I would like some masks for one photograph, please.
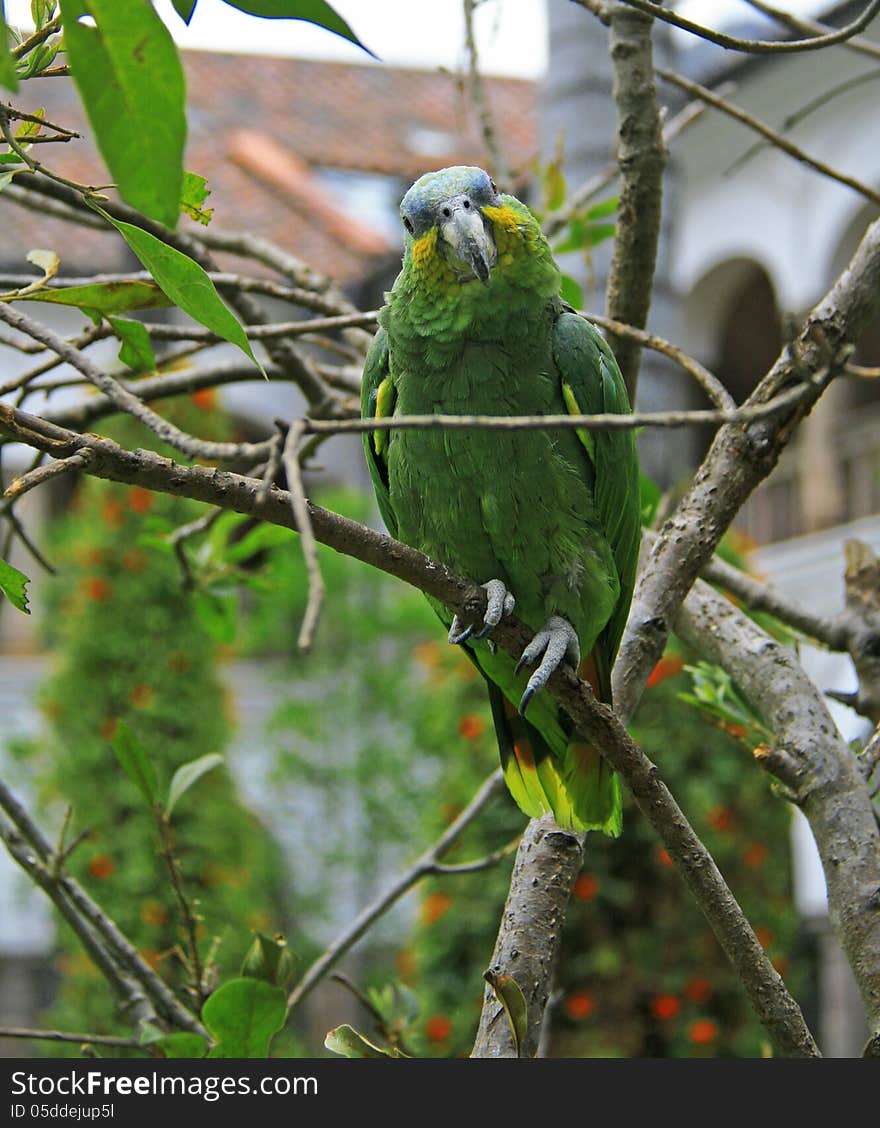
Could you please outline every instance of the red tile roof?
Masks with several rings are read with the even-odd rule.
[[[458,76],[446,72],[186,51],[183,56],[188,77],[189,128],[186,167],[208,178],[216,225],[225,229],[247,229],[269,238],[344,284],[363,276],[388,247],[387,237],[341,209],[311,174],[312,169],[330,168],[380,174],[398,179],[401,193],[421,172],[455,163],[481,163],[486,159],[477,124]],[[63,270],[111,267],[121,254],[114,239],[31,214],[8,203],[0,193],[0,260],[8,267],[34,246],[54,247],[62,254]],[[40,147],[39,157],[73,179],[89,181],[102,176],[72,84],[62,78],[27,81],[14,104],[29,111],[44,105],[48,119],[80,130],[87,141]],[[525,178],[537,149],[535,84],[517,79],[487,78],[486,84],[497,127],[511,168]]]

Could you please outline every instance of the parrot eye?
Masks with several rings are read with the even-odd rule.
[[[403,216],[403,224],[407,231],[411,234],[414,232],[414,227],[412,221],[407,216]]]

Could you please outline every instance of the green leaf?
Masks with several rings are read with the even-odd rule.
[[[31,0],[31,15],[36,29],[40,29],[54,17],[57,6],[57,0]]]
[[[26,589],[27,585],[30,581],[28,577],[0,558],[0,590],[13,606],[25,614],[29,614],[28,597]]]
[[[652,479],[640,470],[639,474],[641,522],[643,526],[649,527],[653,524],[659,505],[662,494],[660,489]]]
[[[594,247],[607,240],[614,237],[616,226],[614,223],[607,223],[601,224],[595,223],[590,223],[587,227],[587,236],[590,247]]]
[[[206,773],[224,762],[224,757],[216,753],[210,753],[187,763],[178,768],[171,779],[165,811],[166,818],[170,818],[173,810],[180,798]]]
[[[188,25],[194,13],[198,0],[172,0],[174,8],[182,20]]]
[[[492,989],[503,1008],[509,1025],[517,1057],[519,1056],[526,1037],[528,1026],[527,1006],[521,989],[516,981],[511,975],[494,973],[491,969],[484,972],[484,978]]]
[[[591,221],[606,218],[611,215],[615,214],[618,204],[618,197],[614,195],[592,206],[584,213],[586,218]]]
[[[87,310],[95,310],[105,314],[126,311],[170,306],[174,304],[171,300],[155,282],[132,280],[121,280],[110,282],[68,287],[57,287],[36,292],[21,299],[47,302],[71,306]]]
[[[62,46],[60,39],[37,45],[23,60],[25,66],[18,72],[24,80],[35,76],[48,68],[54,60]]]
[[[18,92],[18,78],[14,59],[9,49],[9,35],[5,18],[4,0],[0,0],[0,84],[13,92]]]
[[[224,0],[228,5],[248,14],[263,18],[278,19],[297,19],[315,24],[351,42],[372,56],[376,57],[358,38],[344,19],[324,0]]]
[[[135,320],[109,316],[107,320],[122,344],[118,356],[121,362],[137,372],[151,372],[155,370],[156,362],[149,334],[143,323]]]
[[[555,253],[560,254],[583,249],[586,240],[584,220],[576,216],[569,221],[567,234],[558,243],[554,243],[553,249]]]
[[[208,1044],[204,1038],[197,1034],[182,1032],[167,1034],[148,1043],[152,1047],[159,1047],[166,1058],[185,1059],[196,1059],[208,1057]]]
[[[157,782],[154,767],[146,751],[124,722],[119,721],[112,743],[113,749],[121,766],[152,807],[156,804],[158,796]]]
[[[383,1058],[400,1056],[397,1052],[384,1050],[367,1039],[348,1024],[344,1024],[328,1032],[324,1041],[324,1046],[333,1053],[349,1058]]]
[[[238,624],[238,600],[235,593],[223,594],[207,590],[196,592],[194,605],[197,617],[207,632],[218,642],[229,645],[235,641]]]
[[[95,135],[95,140],[122,195],[132,206],[170,227],[177,225],[183,173],[183,155],[186,133],[184,73],[174,40],[148,0],[60,0],[65,46],[73,77]],[[84,14],[94,17],[94,27],[79,21]]]
[[[243,328],[235,317],[224,304],[207,273],[193,260],[141,228],[114,218],[93,203],[92,207],[113,224],[168,298],[187,314],[219,336],[240,348],[266,377],[264,369],[254,355]]]
[[[563,273],[560,288],[560,296],[577,310],[582,309],[584,304],[582,290],[578,282],[569,275]]]
[[[206,179],[192,172],[185,172],[180,202],[181,211],[200,223],[207,226],[213,216],[213,209],[203,209],[201,206],[210,194]]]
[[[216,990],[206,1001],[202,1010],[202,1021],[217,1044],[208,1053],[209,1058],[264,1058],[268,1056],[271,1039],[286,1021],[287,1001],[285,991],[255,978],[237,978],[228,981]]]
[[[547,211],[553,211],[559,209],[565,200],[566,192],[566,180],[561,165],[561,156],[557,158],[548,164],[544,170],[542,179],[543,185],[544,206]]]
[[[260,931],[254,931],[254,940],[243,960],[240,971],[241,976],[259,979],[282,988],[286,987],[295,969],[295,960],[283,935],[270,936]]]

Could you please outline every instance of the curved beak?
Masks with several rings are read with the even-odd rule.
[[[455,258],[484,284],[488,284],[490,271],[496,260],[496,249],[491,231],[480,212],[467,197],[456,197],[448,202],[443,210],[452,213],[440,224],[440,234]]]

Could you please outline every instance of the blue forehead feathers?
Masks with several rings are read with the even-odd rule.
[[[467,194],[477,202],[486,205],[495,202],[497,192],[488,173],[476,166],[454,166],[425,174],[412,185],[403,198],[400,207],[401,216],[409,220],[417,233],[434,224],[436,211],[443,202],[457,195]]]

